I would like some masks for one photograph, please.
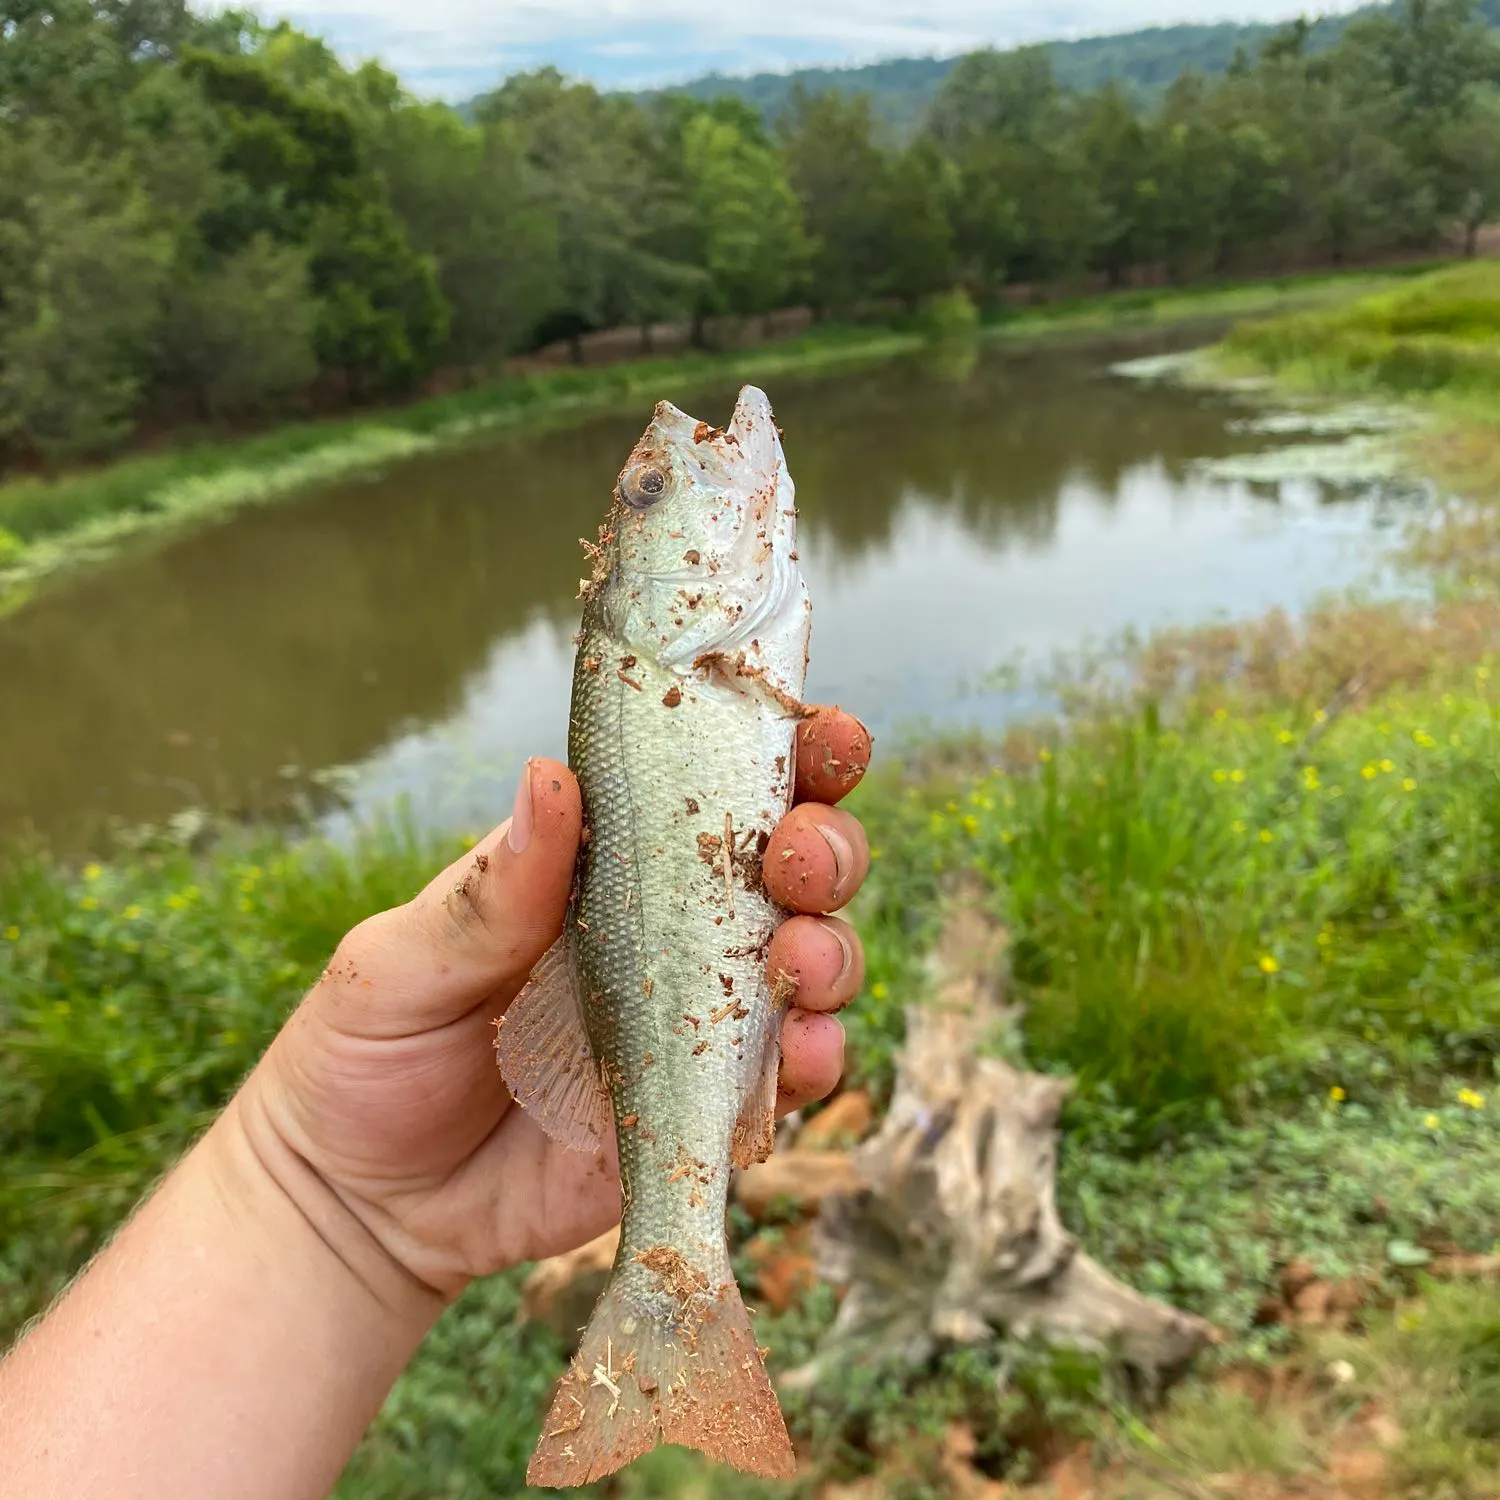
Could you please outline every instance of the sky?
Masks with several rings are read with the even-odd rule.
[[[677,82],[714,70],[736,74],[866,62],[905,56],[952,55],[987,43],[1002,46],[1127,30],[1182,21],[1287,19],[1312,8],[1330,11],[1354,9],[1359,0],[1327,0],[1321,5],[1284,0],[1059,0],[306,0],[268,0],[261,8],[327,40],[349,62],[378,57],[419,94],[459,100],[487,90],[509,73],[548,64],[610,88],[647,87]]]

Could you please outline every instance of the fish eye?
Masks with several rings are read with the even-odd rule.
[[[621,497],[627,506],[636,510],[646,510],[665,494],[668,484],[668,475],[665,469],[654,463],[645,463],[629,470],[621,477],[619,488]]]

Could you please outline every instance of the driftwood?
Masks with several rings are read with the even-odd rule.
[[[890,1111],[876,1135],[854,1154],[864,1189],[824,1199],[816,1234],[819,1275],[848,1290],[818,1358],[788,1378],[792,1385],[810,1385],[840,1360],[872,1349],[923,1363],[945,1346],[982,1344],[1003,1334],[1111,1355],[1136,1373],[1147,1388],[1157,1388],[1215,1336],[1209,1324],[1138,1294],[1082,1253],[1060,1222],[1054,1199],[1057,1117],[1072,1087],[1066,1080],[1028,1073],[982,1051],[1015,1025],[1001,995],[1005,936],[971,884],[953,889],[945,931],[931,959],[934,1000],[911,1009]]]

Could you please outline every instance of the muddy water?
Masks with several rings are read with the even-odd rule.
[[[419,822],[479,825],[503,816],[523,756],[563,751],[581,537],[593,533],[615,474],[648,415],[643,411],[421,459],[124,556],[55,588],[0,625],[0,835],[29,823],[65,847],[95,842],[108,822],[157,820],[194,805],[263,815],[306,793],[308,772],[347,767],[346,808],[324,814],[337,824],[404,800]],[[917,725],[996,725],[1037,708],[1037,697],[998,669],[1136,629],[1303,604],[1318,591],[1368,574],[1394,503],[1370,487],[1335,492],[1307,477],[1253,485],[1204,473],[1202,461],[1265,448],[1271,440],[1234,430],[1229,400],[1110,376],[1109,363],[1144,348],[1131,344],[929,361],[772,386],[804,517],[801,553],[815,602],[811,694],[851,706],[881,732]],[[723,421],[732,390],[667,391],[698,415]]]

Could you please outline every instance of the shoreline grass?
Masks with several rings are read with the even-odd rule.
[[[693,354],[510,377],[472,390],[348,417],[289,424],[260,434],[226,441],[187,440],[160,451],[128,454],[92,469],[50,478],[23,476],[0,482],[0,614],[16,609],[50,576],[108,554],[130,538],[220,518],[244,506],[287,498],[310,488],[526,423],[565,423],[704,384],[787,375],[815,376],[915,353],[930,341],[920,316],[889,327],[822,327],[798,338],[747,350]],[[974,332],[984,342],[1022,343],[1148,329],[1329,305],[1395,285],[1413,273],[1353,271],[1174,289],[1113,293],[1004,312]]]

